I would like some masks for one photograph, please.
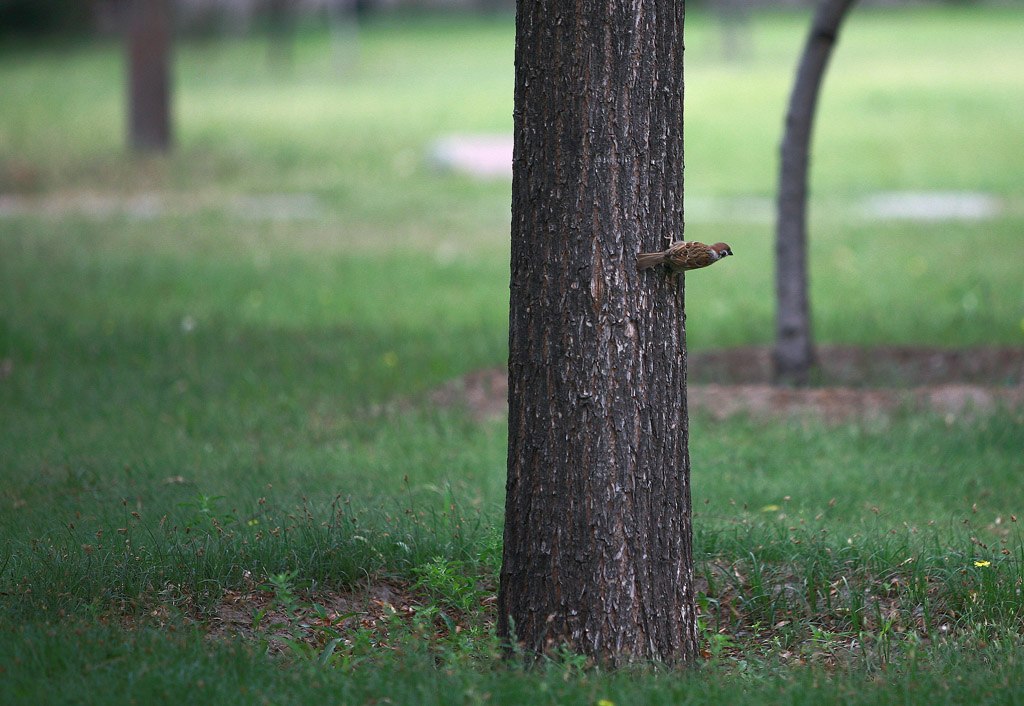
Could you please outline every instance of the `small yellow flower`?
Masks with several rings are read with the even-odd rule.
[[[596,706],[615,706],[613,701],[606,699],[600,699],[599,701],[598,699]]]
[[[778,505],[771,504],[763,507],[761,509],[762,512],[774,512],[780,509]]]
[[[398,356],[393,352],[390,351],[383,354],[383,361],[386,366],[390,368],[397,366],[398,362]]]
[[[991,566],[991,562],[987,560],[977,560],[973,562],[975,567],[987,567]]]
[[[258,519],[252,519],[247,522],[248,526],[253,526],[259,523]]]

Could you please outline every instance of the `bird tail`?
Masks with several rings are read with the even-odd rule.
[[[637,256],[637,270],[640,271],[653,267],[664,262],[664,253],[660,252],[655,253],[642,253]]]

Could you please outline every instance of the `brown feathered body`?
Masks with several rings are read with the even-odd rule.
[[[641,271],[662,264],[668,265],[673,272],[680,272],[707,267],[725,257],[733,254],[730,247],[724,243],[717,243],[710,245],[695,241],[679,241],[671,244],[666,250],[660,252],[639,254],[637,258],[637,269]]]

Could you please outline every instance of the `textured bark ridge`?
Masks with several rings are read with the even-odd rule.
[[[662,268],[638,273],[636,254],[660,249],[683,234],[683,3],[679,0],[519,1],[517,19],[509,380],[509,438],[506,518],[499,602],[499,632],[533,654],[563,645],[611,665],[638,659],[686,661],[696,654],[691,537],[683,274],[672,277]]]

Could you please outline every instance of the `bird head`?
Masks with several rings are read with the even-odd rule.
[[[729,245],[722,242],[712,244],[711,248],[716,254],[719,260],[724,257],[734,255]]]

